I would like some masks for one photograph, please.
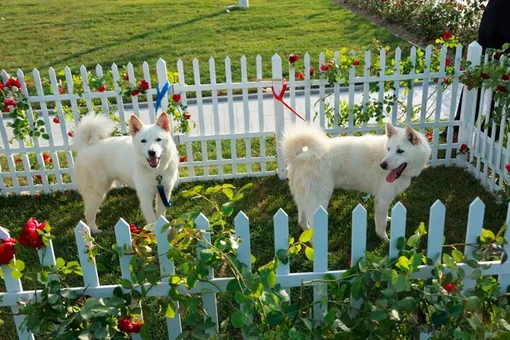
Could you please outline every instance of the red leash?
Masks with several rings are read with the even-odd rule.
[[[298,117],[305,122],[308,122],[291,107],[286,103],[284,102],[283,98],[287,89],[287,84],[286,80],[283,80],[282,83],[282,88],[279,94],[276,93],[274,89],[274,85],[272,88],[273,97],[280,102],[289,110]]]

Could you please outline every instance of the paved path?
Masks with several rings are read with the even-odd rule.
[[[220,133],[230,133],[230,120],[233,116],[233,124],[235,131],[239,133],[245,132],[245,116],[249,117],[249,127],[251,131],[260,131],[260,113],[262,110],[264,119],[263,126],[264,131],[275,131],[274,106],[274,101],[271,96],[265,95],[261,105],[256,98],[250,99],[247,106],[242,100],[242,96],[237,96],[232,105],[232,114],[229,114],[229,102],[222,100],[218,103],[219,129]],[[213,105],[209,100],[205,100],[202,106],[204,118],[204,130],[207,135],[214,134],[215,129],[214,122],[214,110]],[[441,110],[441,118],[448,118],[450,114],[450,106],[452,101],[451,92],[451,88],[448,88],[443,95]],[[60,124],[51,123],[54,145],[63,145],[63,140]],[[295,105],[295,110],[304,116],[305,110],[305,96],[296,96]],[[421,87],[415,87],[414,91],[413,100],[413,104],[420,104],[422,101],[423,92]],[[191,101],[188,109],[191,114],[193,120],[198,123],[198,118],[199,114],[197,105]],[[319,95],[312,95],[310,100],[311,106],[311,115],[313,119],[315,110],[319,110],[318,104],[314,109],[313,105],[319,99]],[[434,110],[436,105],[435,94],[427,102],[428,111]],[[149,122],[148,109],[140,109],[140,116],[144,122]],[[292,113],[285,109],[285,121],[290,123]],[[340,100],[348,101],[348,92],[341,92],[340,96]],[[362,93],[357,93],[355,97],[355,103],[360,103],[362,99]],[[200,135],[200,129],[199,126],[189,134],[194,135]],[[125,110],[126,120],[132,112],[132,110]],[[48,142],[40,139],[41,146],[47,146]],[[8,127],[8,139],[12,138],[12,131]],[[67,123],[68,130],[74,127],[74,123]],[[286,98],[286,103],[291,104],[290,98]],[[1,138],[0,140],[0,147],[4,148]],[[334,96],[330,96],[328,100],[332,100]],[[429,87],[429,93],[433,90]],[[10,119],[4,119],[7,123]],[[457,94],[460,95],[460,88]],[[16,147],[17,142],[12,146]]]

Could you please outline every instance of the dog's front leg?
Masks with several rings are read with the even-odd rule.
[[[137,189],[137,194],[140,202],[140,206],[143,214],[146,220],[147,224],[151,224],[155,223],[156,219],[153,206],[154,198],[155,193]]]
[[[381,239],[385,241],[389,241],[386,231],[387,224],[388,218],[388,213],[390,202],[393,200],[387,200],[383,198],[375,197],[375,218],[376,232]]]
[[[158,218],[161,216],[166,217],[166,208],[158,192],[156,195],[156,218]],[[171,196],[172,186],[170,185],[165,185],[164,191],[167,199],[170,200]]]

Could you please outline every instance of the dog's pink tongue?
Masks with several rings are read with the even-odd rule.
[[[392,170],[391,170],[387,177],[386,176],[386,181],[390,183],[392,183],[396,180],[396,176],[398,172],[400,167],[397,168]]]
[[[159,163],[159,159],[156,157],[149,157],[149,164],[153,167],[159,166],[158,165]]]

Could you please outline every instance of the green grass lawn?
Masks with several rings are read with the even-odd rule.
[[[131,62],[136,66],[147,60],[152,67],[159,57],[166,60],[170,69],[176,70],[175,62],[179,59],[184,60],[187,83],[193,83],[191,60],[196,57],[203,63],[202,74],[208,79],[209,70],[206,63],[212,55],[218,62],[216,69],[219,81],[224,81],[223,59],[228,55],[232,60],[234,80],[240,78],[239,58],[244,54],[249,60],[249,72],[251,80],[255,75],[255,55],[260,54],[266,62],[263,76],[270,77],[270,57],[275,53],[284,54],[309,52],[317,63],[319,52],[344,47],[355,49],[371,44],[375,37],[384,45],[397,46],[407,46],[405,41],[329,0],[291,0],[285,1],[263,0],[251,0],[249,9],[226,12],[227,5],[237,4],[237,0],[114,0],[110,1],[92,0],[58,0],[52,1],[18,0],[0,3],[1,16],[6,20],[0,20],[4,48],[0,56],[0,68],[12,72],[19,68],[28,71],[35,67],[47,74],[46,68],[53,66],[57,71],[68,65],[76,72],[81,64],[91,68],[98,64],[108,68],[113,62],[120,66]]]
[[[505,221],[506,206],[497,204],[493,196],[482,188],[473,176],[459,168],[438,167],[425,170],[421,176],[414,180],[410,188],[397,199],[407,207],[407,234],[413,232],[422,221],[428,224],[430,206],[439,198],[447,207],[445,231],[446,243],[460,242],[464,240],[469,206],[473,199],[480,197],[486,205],[485,223],[483,227],[497,231]],[[0,198],[0,225],[9,229],[13,235],[18,235],[25,221],[33,216],[40,220],[48,220],[53,227],[52,233],[58,237],[53,241],[56,256],[69,260],[78,260],[73,229],[83,216],[83,206],[79,195],[75,192],[42,195],[37,199],[29,197],[18,197]],[[253,189],[236,207],[236,211],[243,210],[250,219],[251,246],[252,252],[257,259],[254,268],[271,260],[274,254],[272,217],[281,207],[289,214],[290,236],[297,237],[301,233],[297,225],[297,211],[286,182],[273,176],[262,178],[247,178],[228,182],[240,187],[249,182],[255,183]],[[114,226],[121,216],[130,223],[142,225],[144,221],[134,192],[129,189],[113,190],[101,208],[98,218],[98,224],[104,232],[95,239],[103,248],[96,260],[106,267],[100,274],[100,282],[104,284],[120,282],[119,261],[111,261],[111,246],[115,243]],[[363,202],[364,193],[336,190],[333,196],[329,210],[329,269],[347,268],[351,250],[351,212],[358,204]],[[173,199],[174,204],[168,211],[167,218],[171,219],[185,212],[200,210],[207,216],[212,210],[202,201],[183,198],[178,193],[196,184],[188,183],[180,186],[175,192]],[[376,236],[374,228],[373,199],[363,203],[368,211],[368,228],[367,249],[387,252],[387,245]],[[166,325],[163,321],[163,315],[154,312],[146,315],[154,339],[166,338]],[[27,265],[25,276],[34,275],[37,259],[35,252],[24,248],[19,256]],[[290,265],[293,272],[312,270],[312,264],[303,258],[296,258]],[[2,331],[2,339],[16,339],[11,318]],[[220,318],[227,318],[229,311],[224,296],[219,296]],[[69,278],[68,285],[83,285],[81,277]],[[25,282],[24,289],[35,288]],[[214,184],[206,181],[205,186]]]

